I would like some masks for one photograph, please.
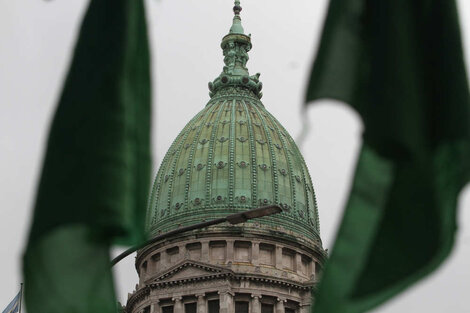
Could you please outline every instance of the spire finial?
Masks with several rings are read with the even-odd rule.
[[[240,5],[240,1],[235,0],[237,1],[235,1],[235,7],[234,5],[233,10],[235,15],[239,15],[242,9]]]
[[[230,29],[230,33],[233,34],[244,34],[244,30],[241,24],[241,20],[240,13],[242,11],[242,7],[240,5],[240,1],[236,0],[235,0],[235,4],[233,8],[234,14],[234,16],[232,26]]]
[[[261,88],[262,90],[262,84],[259,80],[260,73],[250,76],[246,64],[249,58],[248,53],[252,47],[251,42],[251,35],[245,35],[244,30],[241,24],[240,12],[242,11],[239,0],[235,0],[233,10],[234,13],[233,22],[229,32],[222,40],[221,47],[223,51],[225,65],[221,74],[214,81],[209,83],[210,96],[212,97],[220,90],[228,88],[240,88],[250,90],[258,99],[262,97]]]

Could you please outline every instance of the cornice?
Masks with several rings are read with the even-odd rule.
[[[229,100],[233,99],[240,100],[249,100],[254,102],[258,105],[264,107],[264,106],[258,97],[250,90],[243,87],[236,87],[230,86],[219,90],[213,94],[210,100],[207,105],[209,105],[217,101],[224,100]]]
[[[233,225],[231,226],[214,226],[201,230],[191,231],[172,238],[168,238],[142,249],[137,252],[136,261],[136,268],[148,255],[161,248],[168,245],[172,245],[185,240],[198,240],[206,238],[209,239],[215,237],[226,237],[226,239],[239,239],[274,242],[281,243],[285,245],[293,246],[305,251],[309,254],[313,256],[322,264],[326,261],[328,257],[327,253],[322,247],[321,242],[305,241],[298,241],[298,237],[293,236],[280,232],[280,234],[273,235],[273,230],[268,230],[249,228],[249,229]]]
[[[292,288],[308,292],[315,292],[317,282],[311,281],[301,283],[286,279],[269,277],[253,274],[245,274],[235,273],[230,270],[225,270],[222,272],[218,272],[211,275],[205,275],[194,277],[182,278],[169,281],[154,281],[146,283],[146,286],[136,292],[129,298],[126,307],[131,311],[141,301],[150,295],[151,290],[162,289],[189,284],[196,284],[200,282],[208,281],[221,280],[219,279],[234,281],[251,281],[256,283],[269,284],[285,288]],[[181,268],[186,267],[181,264]]]
[[[145,286],[138,290],[130,296],[127,302],[126,308],[130,308],[130,313],[136,305],[150,295],[151,290],[155,290],[169,288],[176,286],[195,284],[202,282],[219,280],[240,281],[249,281],[264,284],[268,284],[285,288],[293,288],[301,291],[312,292],[316,292],[316,281],[297,282],[289,279],[275,277],[271,277],[259,274],[254,274],[236,273],[230,269],[218,266],[210,265],[195,261],[187,260],[169,269],[160,275],[149,279],[145,282]],[[192,267],[202,269],[209,272],[207,275],[201,275],[167,280],[166,279],[188,267]]]
[[[128,313],[132,312],[133,308],[141,301],[145,298],[149,296],[151,288],[147,286],[144,287],[136,291],[128,298],[126,306],[126,310]]]

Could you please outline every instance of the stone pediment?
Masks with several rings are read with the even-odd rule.
[[[158,276],[151,279],[147,284],[155,284],[197,279],[206,278],[217,276],[230,273],[230,271],[222,267],[215,266],[204,263],[199,262],[190,260],[186,260],[170,268]]]
[[[168,277],[168,279],[174,280],[177,279],[183,279],[211,274],[208,271],[194,267],[190,266],[183,269]]]

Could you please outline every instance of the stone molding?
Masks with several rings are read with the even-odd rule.
[[[295,241],[285,237],[275,238],[273,236],[272,231],[263,235],[263,232],[255,232],[252,230],[240,229],[236,227],[232,227],[232,231],[230,232],[225,229],[219,229],[211,227],[199,232],[190,232],[183,234],[177,238],[164,240],[156,243],[137,252],[136,261],[136,269],[139,273],[139,267],[142,262],[152,254],[157,253],[163,249],[163,252],[170,247],[182,245],[181,244],[186,241],[193,243],[199,242],[202,244],[207,243],[215,238],[225,238],[222,240],[248,240],[259,245],[260,244],[269,244],[278,246],[285,246],[300,253],[304,253],[315,259],[318,263],[323,264],[327,258],[326,252],[318,245],[312,242],[306,242],[306,243]]]
[[[287,279],[279,278],[275,278],[263,275],[238,273],[226,268],[207,264],[191,260],[184,260],[160,275],[145,282],[145,287],[157,288],[170,285],[177,285],[184,283],[194,282],[224,278],[228,278],[234,280],[250,280],[258,282],[279,285],[302,290],[311,290],[315,283],[314,281],[310,281],[302,283]],[[192,267],[206,270],[210,274],[182,278],[171,280],[171,276],[188,267]]]
[[[146,286],[138,290],[134,293],[128,298],[126,306],[126,310],[127,312],[131,312],[136,305],[137,305],[150,295],[150,287]]]
[[[302,283],[280,278],[275,278],[252,274],[235,273],[232,271],[221,267],[209,265],[190,260],[187,260],[171,268],[161,275],[146,282],[144,286],[129,297],[127,304],[128,312],[132,312],[133,308],[148,298],[151,293],[154,294],[152,290],[161,289],[166,289],[172,286],[185,286],[186,289],[196,290],[197,287],[190,288],[191,285],[196,285],[204,281],[228,280],[233,282],[246,280],[250,281],[279,287],[289,289],[293,288],[302,291],[310,293],[314,286],[314,282]],[[171,276],[188,267],[193,267],[206,270],[212,274],[194,277],[182,278],[171,280]],[[228,293],[234,296],[234,292],[229,289],[219,290],[218,294],[223,294]],[[179,292],[174,292],[173,300],[184,296]],[[260,300],[262,291],[258,294],[252,294],[251,297],[258,297]],[[204,293],[191,294],[198,296],[204,296]],[[285,302],[287,298],[278,298]],[[170,280],[164,280],[169,278]]]

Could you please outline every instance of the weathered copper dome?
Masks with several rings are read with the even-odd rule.
[[[245,231],[279,232],[299,240],[307,239],[321,244],[319,233],[319,221],[313,186],[307,167],[299,150],[292,138],[282,126],[264,107],[260,100],[262,85],[259,81],[259,74],[250,76],[246,67],[248,56],[247,52],[251,49],[251,38],[244,33],[237,10],[230,33],[223,38],[222,44],[225,66],[223,71],[209,86],[211,99],[203,110],[198,113],[185,127],[177,137],[165,156],[155,179],[147,215],[147,231],[152,235],[236,212],[271,204],[278,204],[283,208],[283,212],[275,216],[260,218],[242,225]]]

